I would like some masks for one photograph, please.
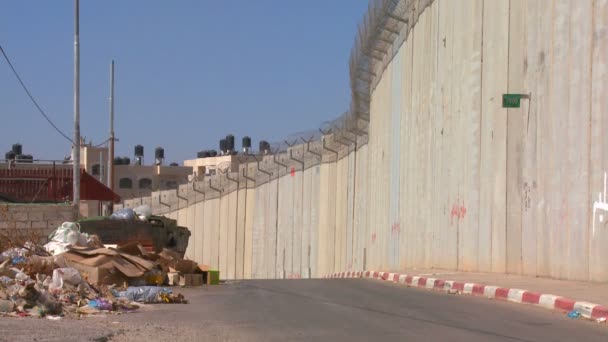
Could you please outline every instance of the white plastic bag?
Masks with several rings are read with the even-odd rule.
[[[152,210],[150,206],[148,205],[142,205],[133,209],[133,210],[138,217],[142,220],[146,221],[150,218],[152,214]]]
[[[78,270],[71,268],[58,268],[53,271],[53,275],[51,284],[49,285],[49,289],[63,289],[65,284],[72,285],[70,286],[77,287],[83,280]]]
[[[80,232],[80,228],[78,224],[73,222],[65,222],[53,232],[49,236],[50,242],[44,246],[45,250],[53,255],[57,255],[66,251],[69,246],[78,246],[85,247],[87,246],[88,234]]]

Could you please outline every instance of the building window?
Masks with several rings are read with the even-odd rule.
[[[151,189],[152,187],[152,180],[148,178],[144,178],[139,180],[139,188],[142,189]]]
[[[121,178],[119,181],[119,188],[124,189],[131,189],[132,187],[132,180],[129,178]]]
[[[94,164],[92,167],[92,175],[98,176],[99,174],[100,176],[100,165],[98,164]]]

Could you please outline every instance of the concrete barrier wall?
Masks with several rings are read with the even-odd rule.
[[[244,164],[238,173],[216,176],[177,190],[154,193],[148,200],[156,213],[166,214],[192,230],[187,257],[220,269],[224,278],[314,278],[335,272],[369,269],[392,270],[415,267],[522,274],[581,280],[608,281],[608,234],[604,178],[608,160],[608,144],[602,135],[608,130],[607,102],[604,89],[608,84],[607,1],[563,1],[547,2],[518,0],[400,1],[408,6],[408,23],[391,40],[384,62],[376,63],[372,75],[368,133],[328,133],[322,140],[291,147],[288,152],[263,157],[259,163]],[[503,93],[528,94],[519,108],[502,108]],[[123,203],[132,207],[144,202],[142,198]]]
[[[191,233],[186,257],[220,270],[223,279],[314,278],[343,269],[362,270],[365,257],[365,239],[359,236],[359,232],[367,232],[365,214],[357,214],[357,210],[365,212],[367,172],[358,172],[357,167],[367,168],[367,142],[360,137],[355,150],[354,140],[337,142],[328,136],[326,146],[319,142],[291,147],[291,152],[264,157],[259,166],[255,163],[241,164],[239,172],[212,176],[203,181],[181,186],[177,189],[153,193],[149,198],[125,201],[120,207],[135,207],[145,202],[150,204],[155,214],[164,215],[189,228]]]
[[[608,271],[606,243],[608,231],[593,208],[603,190],[607,146],[602,134],[608,120],[605,96],[600,95],[607,83],[606,59],[608,50],[606,2],[580,1],[543,2],[518,0],[504,1],[471,0],[459,1],[436,0],[423,10],[404,42],[378,77],[371,97],[369,188],[369,227],[372,231],[368,268],[390,269],[425,267],[535,275],[567,279],[608,281]],[[532,98],[521,100],[521,108],[502,109],[502,96],[506,93],[528,94]]]

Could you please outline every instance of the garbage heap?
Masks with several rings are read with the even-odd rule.
[[[30,241],[0,253],[0,315],[46,317],[52,319],[60,319],[64,317],[77,317],[102,313],[111,313],[118,314],[137,310],[141,303],[188,303],[183,296],[162,285],[166,284],[177,285],[181,270],[188,274],[202,272],[203,267],[190,260],[184,260],[170,250],[164,250],[160,253],[150,253],[136,243],[106,249],[97,236],[81,233],[77,223],[67,222],[56,229],[49,237],[50,242],[42,247]]]

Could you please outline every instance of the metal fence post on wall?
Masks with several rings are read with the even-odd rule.
[[[219,212],[221,212],[221,208],[222,204],[221,201],[222,197],[223,189],[215,188],[212,183],[212,179],[210,177],[209,182],[209,187],[210,189],[215,191],[218,192],[219,196]],[[220,237],[221,235],[218,231],[218,240],[217,242],[218,250],[219,252],[220,244]],[[218,258],[217,262],[218,268],[219,270],[220,260],[220,254],[222,254],[218,252]]]
[[[227,169],[224,173],[220,169],[220,173],[225,175],[226,179],[232,182],[236,183],[237,188],[236,189],[236,194],[237,198],[236,202],[235,219],[235,224],[238,225],[238,200],[240,184],[238,175],[236,179],[232,178],[231,179],[230,173],[231,173],[229,169]],[[235,252],[234,250],[235,257],[234,272],[235,276],[237,274],[236,269],[237,252],[236,241],[238,241],[238,228],[237,230],[235,226]]]

